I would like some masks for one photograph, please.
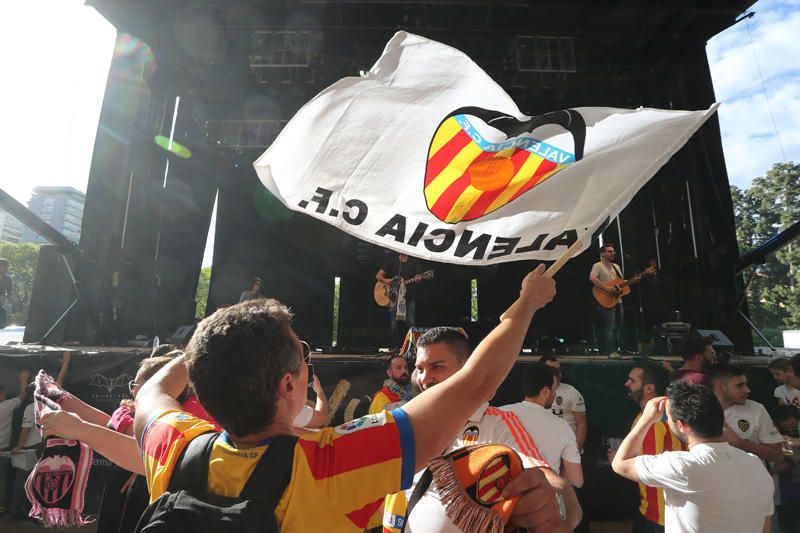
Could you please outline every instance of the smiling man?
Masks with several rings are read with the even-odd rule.
[[[551,523],[550,528],[535,529],[530,521],[526,524],[531,531],[572,531],[581,518],[581,511],[573,490],[566,481],[553,472],[528,431],[515,413],[491,407],[487,400],[470,414],[447,447],[444,453],[475,444],[503,444],[517,451],[522,459],[533,488],[547,484],[556,489],[556,498],[563,507],[564,513],[563,519]],[[434,391],[442,388],[453,379],[457,379],[458,372],[470,359],[470,345],[464,334],[454,328],[439,327],[429,330],[418,339],[416,360],[417,382],[422,392],[417,398],[424,398]],[[425,469],[418,469],[412,485],[404,492],[387,495],[384,514],[384,532],[393,533],[402,530],[405,524],[405,532],[454,533],[460,531],[446,515],[441,496],[435,485],[431,485],[410,513],[407,507],[416,486]],[[524,526],[527,512],[536,515],[527,505],[536,502],[532,493],[530,500],[521,502],[511,519],[514,524]],[[543,498],[553,497],[543,491]]]

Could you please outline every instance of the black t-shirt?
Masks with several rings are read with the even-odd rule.
[[[418,259],[411,257],[410,256],[406,262],[402,262],[396,257],[381,267],[387,277],[392,278],[399,276],[405,279],[409,279],[422,272],[420,263]],[[416,284],[411,284],[406,286],[406,301],[414,299],[415,295],[415,290]]]

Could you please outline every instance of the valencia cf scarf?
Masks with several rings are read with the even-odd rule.
[[[432,475],[432,480],[439,494],[447,516],[457,528],[463,531],[478,531],[486,533],[502,533],[510,530],[509,523],[510,517],[520,497],[516,496],[508,499],[503,498],[502,493],[504,487],[515,477],[523,471],[523,465],[517,453],[507,446],[494,444],[480,444],[462,448],[432,460],[428,468]]]
[[[25,487],[27,496],[33,506],[29,516],[41,520],[46,527],[79,527],[88,523],[81,515],[84,505],[84,497],[92,460],[92,449],[82,442],[58,437],[48,437],[41,457],[28,477]],[[35,380],[36,390],[34,394],[36,423],[39,424],[42,414],[61,409],[52,396],[60,391],[51,377],[41,369]]]

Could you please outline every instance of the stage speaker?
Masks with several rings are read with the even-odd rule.
[[[166,340],[167,343],[174,344],[178,346],[185,347],[197,327],[197,324],[186,324],[178,327]]]
[[[715,349],[728,350],[733,349],[734,344],[724,333],[719,330],[701,329],[694,330],[698,336],[705,337],[711,337],[713,341],[712,344]]]
[[[23,342],[28,343],[38,343],[42,338],[67,310],[74,299],[73,284],[67,268],[64,263],[65,259],[56,246],[42,245],[40,249],[30,302]],[[61,344],[64,340],[64,334],[65,324],[68,317],[64,319],[50,334],[46,340],[47,344]]]

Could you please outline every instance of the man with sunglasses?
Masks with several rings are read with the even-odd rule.
[[[291,312],[276,300],[254,300],[223,309],[202,321],[186,349],[186,355],[170,363],[143,386],[137,396],[135,431],[142,452],[152,501],[167,491],[176,462],[189,442],[208,431],[210,425],[183,412],[175,398],[191,380],[201,402],[225,431],[211,446],[208,467],[208,489],[218,496],[238,496],[266,449],[293,433],[293,421],[306,403],[308,372],[300,342],[291,327]],[[451,378],[395,410],[367,416],[336,427],[300,436],[293,448],[290,478],[273,513],[282,531],[361,531],[382,503],[385,495],[409,488],[415,471],[422,469],[447,446],[469,416],[493,396],[515,362],[534,314],[555,297],[555,284],[542,265],[523,279],[520,295],[466,363]],[[562,520],[555,492],[542,474],[533,469],[517,476],[502,489],[505,498],[521,496],[514,523],[533,532],[566,532],[574,523]]]

